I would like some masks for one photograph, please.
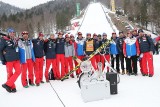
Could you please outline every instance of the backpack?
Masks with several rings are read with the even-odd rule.
[[[49,80],[55,80],[54,76],[53,69],[51,69],[48,75],[49,75]]]

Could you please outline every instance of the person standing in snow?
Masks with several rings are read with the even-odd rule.
[[[65,52],[64,48],[65,42],[65,38],[63,38],[63,33],[61,32],[58,33],[58,38],[56,40],[56,56],[57,70],[57,74],[59,81],[64,75],[65,77]],[[61,71],[60,70],[60,65],[61,67]],[[60,71],[61,73],[61,77],[60,75]]]
[[[100,33],[97,37],[97,39],[94,39],[95,48],[94,51],[98,49],[102,44],[101,37]],[[98,53],[94,56],[96,60],[96,63],[101,62],[101,55]]]
[[[84,48],[84,43],[85,39],[83,37],[81,32],[78,32],[78,35],[76,43],[77,43],[76,54],[77,58],[81,60],[83,60],[84,56],[84,51],[83,46]],[[76,71],[76,75],[79,76],[80,72],[81,74],[80,68]],[[75,66],[78,65],[77,61],[76,63],[75,61]]]
[[[57,70],[56,66],[57,68],[56,59],[56,44],[55,35],[53,34],[51,34],[49,39],[45,40],[44,46],[44,50],[46,58],[46,62],[45,75],[46,82],[49,82],[49,70],[51,64],[52,66],[54,77],[56,80],[58,78],[57,74]]]
[[[125,37],[123,31],[120,31],[119,34],[119,38],[117,40],[117,47],[118,51],[121,64],[122,74],[122,75],[125,74],[124,63],[124,59],[123,48],[123,44]]]
[[[29,86],[28,87],[28,83],[29,81],[29,85],[34,86],[34,76],[33,71],[34,73],[34,67],[35,57],[33,47],[32,41],[29,39],[28,34],[30,34],[26,31],[23,31],[22,33],[22,37],[23,38],[19,39],[18,44],[20,57],[21,67],[22,72],[21,79],[22,84],[24,88],[28,88]],[[28,79],[30,80],[27,80],[27,69],[28,71]]]
[[[2,62],[3,65],[6,65],[7,75],[7,82],[1,86],[4,87],[2,88],[6,89],[7,92],[12,93],[10,92],[14,93],[17,92],[15,82],[21,73],[20,62],[19,58],[18,41],[15,36],[15,30],[13,28],[9,28],[7,29],[8,35],[9,36],[3,36],[3,37],[0,42],[0,58]],[[13,67],[15,71],[13,74]]]
[[[70,39],[70,38],[68,34],[66,34],[65,37],[65,71],[66,75],[69,71],[70,70],[74,69],[73,68],[73,62],[72,57],[75,56],[74,49],[74,45]],[[73,74],[71,74],[71,77],[74,78]]]
[[[115,32],[113,32],[112,35],[110,44],[110,48],[111,60],[111,65],[113,69],[114,67],[114,60],[116,60],[116,67],[117,73],[120,73],[119,64],[119,55],[117,47],[117,40],[118,38]]]
[[[91,38],[91,33],[88,33],[86,34],[87,38],[86,36],[86,41],[84,43],[84,47],[83,47],[85,55],[86,55],[86,57],[90,55],[94,52],[95,48],[95,43],[93,38]],[[92,65],[95,71],[96,69],[97,71],[96,61],[95,57],[94,56],[90,59],[92,64]]]
[[[43,38],[44,36],[42,32],[40,32],[38,38],[37,39],[33,39],[32,42],[33,42],[33,46],[35,57],[36,58],[35,61],[35,71],[36,81],[35,81],[37,86],[41,85],[40,84],[40,83],[44,83],[43,80],[43,70],[44,56],[44,42]]]
[[[133,29],[132,32],[132,36],[137,38],[138,40],[139,36],[137,32],[137,29]]]
[[[153,57],[154,45],[152,40],[149,36],[145,35],[142,29],[140,29],[138,30],[139,38],[138,40],[140,48],[140,54],[142,55],[141,64],[142,62],[141,68],[142,66],[142,71],[141,71],[143,76],[148,76],[149,74],[149,77],[152,77],[154,74]]]
[[[111,45],[107,45],[104,49],[103,48],[101,53],[104,54],[105,52],[105,55],[103,56],[101,55],[102,69],[104,69],[105,62],[105,59],[106,59],[108,62],[109,64],[110,62],[110,50],[109,46]],[[102,44],[103,44],[108,41],[109,41],[107,38],[107,34],[105,33],[101,34],[103,35]],[[107,67],[107,72],[109,72],[109,67]],[[104,56],[106,58],[104,59]]]
[[[123,46],[123,51],[124,55],[126,58],[126,65],[128,69],[128,75],[134,74],[136,77],[137,73],[137,55],[138,57],[140,53],[139,48],[139,44],[137,39],[135,38],[137,37],[133,37],[131,33],[132,32],[127,32],[127,37],[124,41]]]
[[[74,48],[74,52],[76,56],[77,54],[76,50],[77,48],[77,44],[75,40],[75,38],[73,34],[71,34],[70,37],[70,42],[73,44]]]

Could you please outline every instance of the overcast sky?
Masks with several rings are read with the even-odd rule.
[[[45,3],[48,1],[52,1],[50,0],[0,0],[1,1],[7,3],[8,3],[17,7],[19,7],[24,9],[28,9],[32,7],[40,4]]]

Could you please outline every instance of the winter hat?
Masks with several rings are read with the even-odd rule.
[[[70,36],[71,39],[73,37],[74,39],[74,35],[72,33]]]
[[[97,37],[101,37],[101,33],[100,35],[99,33]]]
[[[123,31],[119,31],[119,34],[123,33],[121,34],[125,33]]]
[[[140,30],[139,28],[138,33],[139,33],[143,32],[141,33],[145,32],[141,29]]]
[[[107,36],[107,34],[105,33],[101,34],[104,36]]]
[[[42,32],[39,32],[39,37],[42,36],[43,37],[44,36]]]
[[[59,32],[58,35],[63,35],[63,33],[61,32]]]
[[[15,32],[16,31],[12,28],[8,28],[7,31],[9,33]]]
[[[67,34],[66,33],[65,38],[69,38],[69,35]]]
[[[130,30],[129,32],[128,30],[127,34],[131,34]]]
[[[87,33],[86,36],[91,36],[91,33]]]
[[[117,33],[113,32],[112,35]]]
[[[23,37],[24,34],[30,34],[26,31],[24,31],[21,33]]]
[[[133,31],[137,32],[137,29],[133,29],[132,32],[135,32]]]
[[[98,35],[95,33],[94,32],[93,37]]]
[[[78,32],[78,35],[82,35],[82,33],[80,32]]]

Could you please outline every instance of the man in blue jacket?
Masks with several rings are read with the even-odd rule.
[[[105,60],[105,59],[109,62],[107,63],[110,63],[110,45],[106,46],[104,49],[103,48],[101,53],[106,55],[103,56],[102,54],[101,57],[102,67],[104,70]],[[102,44],[106,43],[105,42],[109,41],[107,38],[107,34],[105,33],[101,34],[103,35]],[[109,72],[109,67],[107,67],[107,71]],[[106,58],[104,58],[104,57],[105,57]]]
[[[91,38],[91,33],[87,33],[86,36],[86,41],[84,43],[84,47],[83,47],[85,55],[88,56],[92,54],[94,52],[95,48],[95,43],[93,38]],[[92,65],[95,71],[96,69],[97,71],[97,67],[95,57],[94,56],[90,59],[92,64]]]
[[[119,38],[117,40],[117,47],[118,51],[121,64],[122,74],[122,75],[125,74],[124,65],[124,58],[123,49],[123,45],[125,37],[123,31],[120,31],[119,34]]]
[[[44,54],[44,43],[43,36],[44,36],[42,32],[40,32],[38,38],[33,40],[32,39],[33,45],[33,46],[35,57],[36,58],[35,61],[35,69],[36,75],[35,73],[36,77],[36,81],[35,81],[37,86],[41,85],[40,84],[40,83],[44,83],[43,80],[43,68],[44,58],[43,60]]]
[[[136,37],[133,37],[131,32],[129,32],[127,33],[127,37],[124,41],[123,46],[123,51],[124,55],[126,58],[126,63],[128,70],[128,75],[134,74],[136,77],[137,73],[137,55],[138,57],[140,52],[139,51],[139,45],[138,41]]]
[[[149,77],[152,77],[154,74],[153,57],[154,45],[152,40],[148,35],[144,34],[143,30],[141,29],[139,29],[138,34],[139,34],[139,38],[138,40],[140,48],[140,52],[143,56],[141,60],[141,65],[142,71],[141,71],[143,76],[148,76],[149,74]]]
[[[84,56],[84,51],[83,46],[84,48],[84,43],[85,39],[83,37],[81,32],[78,32],[78,35],[76,43],[77,43],[76,51],[76,55],[78,59],[83,60]],[[80,68],[76,71],[76,74],[77,76],[81,73]],[[78,64],[75,60],[75,65],[79,65]]]
[[[23,38],[19,39],[18,43],[20,58],[22,72],[21,79],[22,84],[24,88],[28,88],[29,86],[28,87],[27,72],[27,68],[28,70],[28,74],[29,84],[32,86],[34,86],[34,73],[33,75],[34,67],[35,56],[34,54],[32,41],[29,39],[28,34],[30,34],[26,31],[23,31],[22,33],[22,37]]]
[[[111,62],[111,65],[114,69],[114,61],[116,58],[116,67],[117,73],[120,73],[119,64],[119,55],[117,47],[117,40],[118,38],[115,32],[112,33],[112,34],[110,46]]]
[[[11,92],[15,93],[17,91],[16,89],[15,82],[19,76],[21,72],[20,64],[19,55],[18,45],[17,40],[15,36],[15,32],[13,28],[8,28],[7,33],[8,31],[8,36],[5,36],[1,39],[0,44],[0,58],[2,62],[3,65],[6,65],[7,73],[7,82],[1,86],[6,89],[7,92],[11,93]],[[13,74],[13,67],[15,71]]]
[[[57,69],[57,73],[58,79],[59,79],[64,76],[65,76],[65,49],[64,51],[65,47],[64,49],[65,41],[65,39],[63,37],[63,33],[61,32],[58,33],[58,38],[56,40],[56,55]],[[59,70],[60,67],[60,63],[61,65],[61,77],[60,74],[60,68]]]
[[[46,63],[45,76],[46,82],[49,82],[49,76],[48,75],[50,66],[52,63],[52,67],[55,80],[56,79],[58,78],[57,74],[57,70],[56,66],[57,68],[56,59],[56,42],[54,34],[51,34],[49,39],[45,40],[44,48],[46,59]]]

